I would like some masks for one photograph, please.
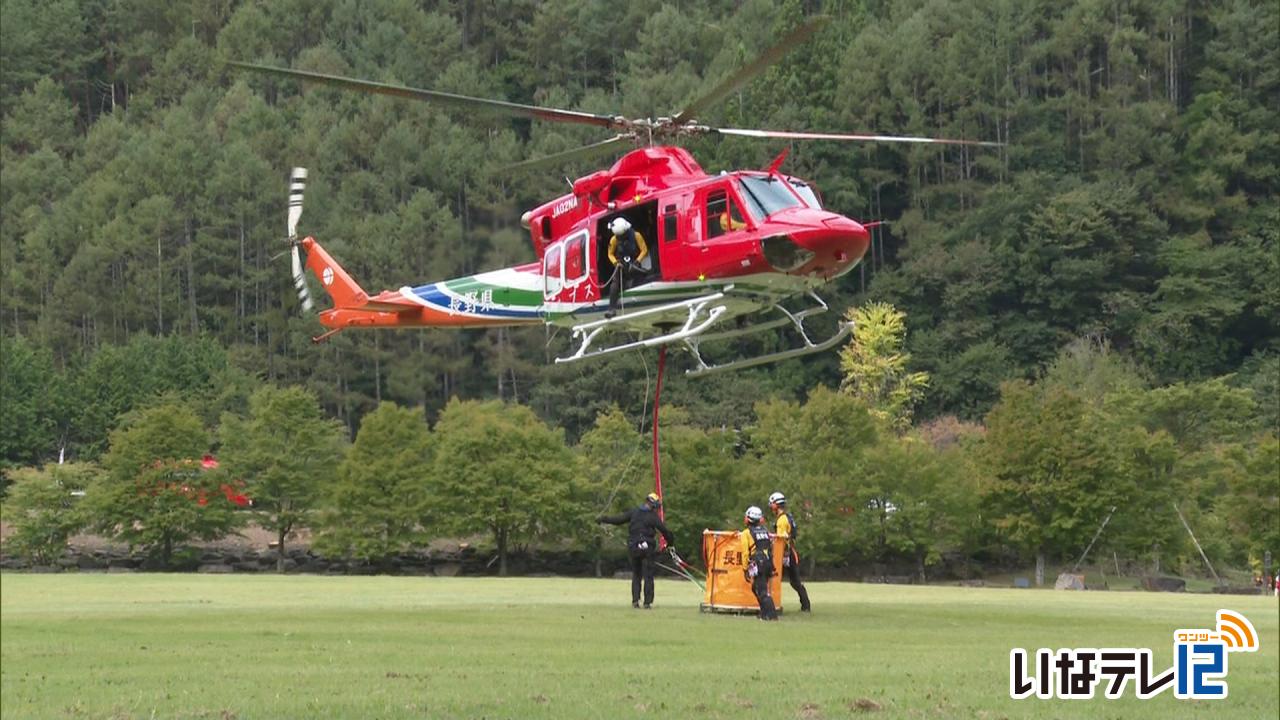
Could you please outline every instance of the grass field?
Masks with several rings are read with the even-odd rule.
[[[607,580],[269,576],[7,574],[0,577],[0,708],[5,720],[33,717],[186,718],[772,718],[1275,718],[1280,674],[1280,625],[1275,598],[1099,592],[1095,593],[812,583],[813,615],[787,614],[779,624],[697,612],[701,594],[688,582],[660,581],[654,611],[631,610],[627,582]],[[1010,647],[1152,647],[1158,671],[1172,665],[1172,630],[1212,626],[1219,606],[1239,610],[1253,622],[1262,640],[1257,654],[1230,654],[1228,700],[1182,702],[1167,691],[1153,700],[1075,700],[1009,700],[1008,658]],[[784,603],[794,609],[795,597],[785,588]]]

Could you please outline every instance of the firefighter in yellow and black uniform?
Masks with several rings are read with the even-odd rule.
[[[801,612],[811,612],[810,601],[805,587],[800,579],[799,570],[799,558],[795,548],[798,530],[790,513],[786,508],[787,499],[782,492],[773,492],[769,498],[769,505],[776,515],[776,522],[775,533],[778,538],[787,540],[787,553],[783,559],[783,570],[792,588],[799,594]]]
[[[648,249],[644,238],[624,217],[616,217],[608,225],[611,235],[607,252],[607,256],[614,269],[609,285],[609,307],[604,317],[611,318],[619,311],[622,290],[630,284],[629,276],[633,279],[643,273],[642,264],[648,254]]]
[[[769,592],[769,579],[773,573],[772,540],[768,526],[763,520],[763,513],[759,507],[751,506],[746,510],[745,519],[746,528],[740,533],[741,550],[746,564],[745,574],[759,605],[761,620],[778,620],[775,604]]]

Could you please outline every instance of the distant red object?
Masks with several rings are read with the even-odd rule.
[[[156,495],[164,490],[175,491],[195,501],[199,506],[204,507],[209,504],[209,494],[205,489],[192,487],[189,483],[167,482],[169,483],[158,483],[148,488],[140,488],[141,493]],[[235,480],[228,483],[223,483],[218,487],[227,501],[239,507],[252,507],[252,499],[244,493],[245,485],[244,480]],[[167,468],[178,477],[195,469],[196,461],[189,459],[174,461],[164,461],[158,460],[152,463],[151,467],[157,469]],[[220,464],[212,454],[205,454],[199,462],[199,468],[201,472],[217,469]],[[187,474],[189,478],[195,476]]]
[[[220,487],[227,500],[233,503],[239,507],[247,507],[252,504],[252,500],[237,489],[226,483],[222,483]],[[236,481],[237,484],[243,488],[243,481]]]

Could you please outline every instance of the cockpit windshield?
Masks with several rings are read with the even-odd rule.
[[[783,209],[801,206],[801,201],[783,183],[779,178],[772,176],[740,176],[744,197],[752,213],[760,221]]]
[[[817,197],[812,187],[803,181],[795,178],[787,178],[793,189],[804,199],[805,204],[814,209],[822,209],[821,203]]]

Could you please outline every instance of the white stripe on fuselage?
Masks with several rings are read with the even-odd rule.
[[[678,302],[718,292],[727,292],[724,302],[733,316],[767,309],[788,297],[822,285],[824,281],[814,278],[767,272],[732,278],[698,281],[656,281],[630,288],[623,292],[623,305],[645,307]],[[529,292],[543,293],[543,276],[539,273],[507,268],[425,285],[443,296],[460,301],[444,307],[428,301],[408,286],[400,287],[399,294],[416,304],[462,316],[495,320],[494,313],[467,311],[468,306],[475,307],[465,295],[447,287],[448,283],[468,280],[489,285]],[[582,322],[583,316],[602,314],[608,308],[607,289],[601,288],[602,298],[593,302],[571,302],[545,301],[537,306],[513,305],[491,303],[486,309],[518,315],[505,315],[506,319],[517,320],[522,316],[546,318],[549,323],[570,326]]]

